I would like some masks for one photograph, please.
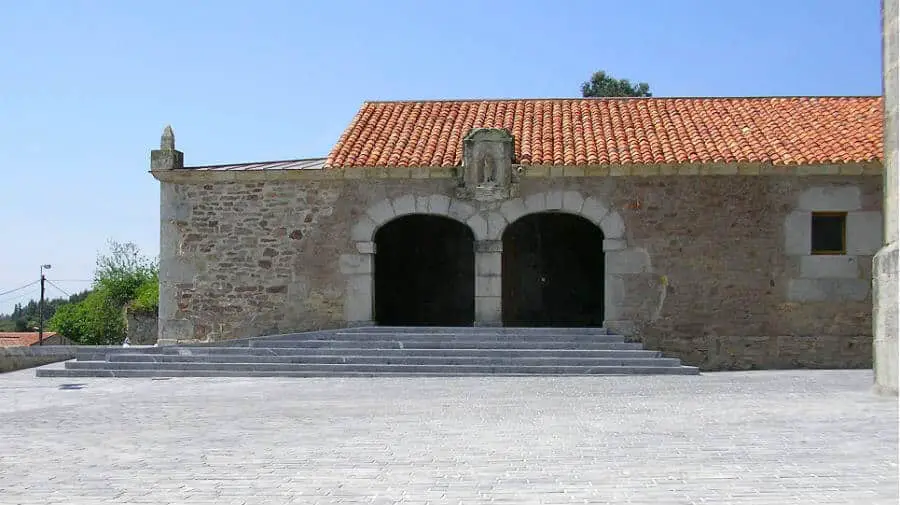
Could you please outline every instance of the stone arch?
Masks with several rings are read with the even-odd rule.
[[[484,218],[487,225],[485,236],[487,240],[501,241],[508,225],[527,215],[548,212],[562,212],[582,217],[599,227],[604,235],[603,246],[604,276],[604,326],[626,335],[633,333],[634,321],[629,320],[625,276],[652,272],[649,255],[643,248],[629,247],[625,235],[624,219],[602,199],[594,196],[585,196],[577,191],[557,190],[537,193],[504,202],[497,211],[488,212]]]
[[[605,235],[604,251],[624,249],[625,236],[624,221],[618,212],[611,209],[602,199],[592,196],[585,198],[579,191],[563,191],[559,190],[532,194],[524,198],[516,198],[503,203],[497,211],[489,213],[485,219],[488,224],[486,234],[488,240],[499,240],[508,225],[526,215],[544,212],[564,212],[580,216],[599,226]]]
[[[413,214],[425,214],[443,216],[456,220],[470,227],[478,241],[486,231],[482,232],[480,224],[483,219],[474,207],[466,202],[441,195],[416,196],[411,194],[407,194],[396,198],[387,198],[369,207],[351,229],[351,239],[356,245],[358,250],[367,247],[371,243],[378,228],[395,218]]]
[[[351,228],[350,237],[356,250],[356,254],[344,254],[340,256],[339,268],[346,278],[344,305],[344,314],[346,323],[352,326],[369,325],[373,324],[375,234],[380,227],[397,218],[417,214],[443,216],[462,223],[471,229],[476,240],[482,240],[487,231],[483,216],[479,215],[476,208],[466,202],[437,194],[418,196],[411,193],[394,198],[386,198],[369,207]]]

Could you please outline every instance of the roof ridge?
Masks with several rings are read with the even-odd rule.
[[[392,103],[403,103],[480,102],[529,101],[600,101],[604,100],[615,101],[639,101],[643,100],[650,101],[675,100],[751,100],[784,99],[880,99],[884,95],[760,95],[758,96],[664,96],[642,97],[557,97],[503,98],[467,98],[457,99],[453,98],[439,99],[374,100],[365,100],[363,104]]]

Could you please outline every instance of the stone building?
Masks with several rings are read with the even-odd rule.
[[[879,97],[785,97],[781,98],[644,98],[370,102],[363,106],[326,158],[187,167],[169,128],[151,158],[152,175],[161,182],[161,268],[159,344],[217,340],[334,327],[364,325],[605,326],[706,370],[781,367],[872,367],[872,261],[882,244],[883,100]]]

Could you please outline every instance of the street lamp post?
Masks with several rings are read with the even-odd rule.
[[[43,346],[43,328],[44,306],[45,282],[45,277],[43,273],[43,269],[50,269],[52,265],[48,264],[42,264],[40,268],[40,290],[39,313],[39,345]]]

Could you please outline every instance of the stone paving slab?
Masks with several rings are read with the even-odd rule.
[[[37,379],[32,369],[0,375],[0,504],[332,504],[587,503],[664,504],[898,504],[898,399],[871,395],[872,371],[774,371],[704,374],[700,376],[249,379]]]

